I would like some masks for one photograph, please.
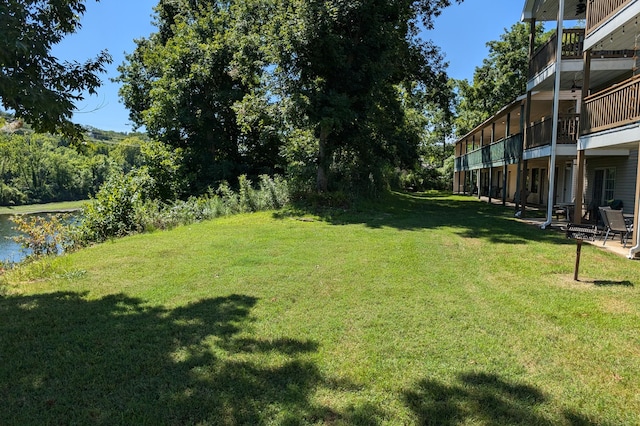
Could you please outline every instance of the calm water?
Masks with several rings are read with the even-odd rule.
[[[0,214],[0,262],[20,262],[28,253],[24,251],[20,245],[9,238],[18,235],[19,233],[13,229],[14,223],[9,220],[10,215]],[[74,216],[72,212],[72,221]],[[46,216],[46,214],[42,214],[42,216]]]

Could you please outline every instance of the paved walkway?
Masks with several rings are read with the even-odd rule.
[[[626,249],[621,242],[619,236],[609,238],[603,247],[604,236],[600,236],[593,242],[585,242],[616,254],[626,258],[629,254],[629,250],[635,244],[629,239]],[[557,230],[559,232],[563,232],[569,223],[565,218],[556,219],[553,215],[549,229]],[[531,225],[540,227],[545,221],[545,217],[526,217],[518,220]],[[538,216],[542,214],[546,211],[546,206],[536,207],[538,206],[527,206],[527,212],[531,212],[532,215]],[[515,212],[515,204],[511,202],[506,202],[505,207]],[[491,200],[492,204],[502,205],[502,200],[493,198]],[[481,201],[488,202],[488,197],[483,196],[479,198]],[[639,260],[637,254],[634,260]]]

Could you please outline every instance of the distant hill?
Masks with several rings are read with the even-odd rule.
[[[148,139],[147,133],[129,132],[130,133],[99,129],[92,126],[81,126],[84,128],[87,142],[101,143],[107,143],[114,144],[120,142],[126,138],[131,137],[138,137],[144,140]],[[7,130],[11,133],[18,134],[30,134],[35,132],[28,123],[22,123],[19,127],[12,129],[5,129],[14,120],[14,116],[11,114],[0,110],[0,128]]]

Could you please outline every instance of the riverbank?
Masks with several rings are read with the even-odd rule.
[[[0,215],[21,214],[47,213],[50,212],[67,212],[80,210],[83,204],[87,203],[87,200],[82,200],[78,201],[72,201],[51,203],[41,204],[37,204],[14,206],[9,207],[5,206],[0,207]]]

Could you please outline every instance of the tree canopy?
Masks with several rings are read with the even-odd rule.
[[[157,32],[137,41],[137,46],[120,68],[121,95],[134,123],[147,128],[151,135],[176,147],[184,148],[191,172],[199,187],[246,172],[282,170],[296,164],[302,165],[298,170],[315,170],[315,185],[321,192],[332,188],[332,183],[382,185],[384,168],[417,162],[421,130],[407,112],[408,98],[425,97],[431,102],[448,103],[450,99],[437,89],[447,82],[443,60],[436,46],[418,39],[419,25],[432,28],[434,16],[455,0],[328,0],[283,0],[217,1],[161,0],[155,10]]]
[[[71,121],[75,102],[82,100],[84,91],[93,94],[101,83],[98,74],[104,71],[104,66],[112,60],[107,51],[101,51],[95,59],[90,59],[83,63],[75,62],[61,62],[51,55],[51,48],[66,36],[80,29],[80,19],[85,11],[84,0],[3,0],[0,4],[0,26],[2,33],[0,40],[0,97],[3,109],[13,111],[18,118],[22,118],[40,132],[61,133],[73,140],[82,139],[82,129]]]
[[[519,96],[525,93],[528,76],[529,40],[529,25],[524,23],[516,23],[502,34],[498,40],[488,42],[489,54],[483,61],[482,65],[476,68],[474,73],[473,82],[462,80],[456,82],[459,96],[458,101],[456,125],[458,134],[463,135]],[[536,26],[535,37],[535,46],[538,47],[548,40],[550,34],[545,32],[541,23]]]

